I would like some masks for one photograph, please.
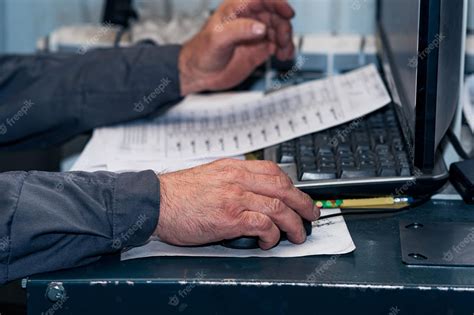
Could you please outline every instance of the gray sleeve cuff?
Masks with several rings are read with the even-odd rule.
[[[148,240],[155,230],[158,222],[160,205],[160,183],[157,175],[152,171],[145,171],[138,173],[125,173],[118,175],[115,185],[114,192],[113,223],[113,234],[112,247],[116,249],[141,245]]]

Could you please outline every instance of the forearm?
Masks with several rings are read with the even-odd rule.
[[[152,170],[147,172],[118,174],[104,172],[94,173],[76,172],[72,173],[18,172],[0,174],[0,260],[0,283],[37,273],[79,266],[95,261],[103,255],[116,252],[123,248],[143,244],[155,231],[158,220],[160,203],[160,187],[158,178]]]
[[[58,144],[78,134],[103,126],[135,119],[155,114],[181,100],[180,83],[178,67],[179,46],[169,46],[159,47],[147,45],[141,45],[132,48],[95,50],[83,55],[9,56],[0,58],[0,143],[0,147],[10,149],[35,148]]]

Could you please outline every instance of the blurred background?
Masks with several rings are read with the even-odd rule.
[[[127,46],[143,41],[152,41],[158,44],[182,43],[198,32],[209,15],[223,0],[133,0],[133,5],[139,17],[138,21],[131,22],[131,28],[111,26],[103,21],[111,21],[107,17],[106,3],[120,7],[119,3],[128,3],[128,0],[0,0],[0,53],[32,53],[36,51],[67,52],[83,54],[90,49],[101,47],[110,47],[114,45]],[[377,0],[289,0],[297,13],[293,23],[295,34],[295,41],[301,53],[306,56],[305,70],[312,71],[317,75],[330,74],[334,71],[342,72],[377,60],[373,35],[376,28],[375,21]],[[468,36],[466,45],[466,73],[474,74],[474,0],[469,0]],[[83,141],[61,151],[61,155],[48,170],[56,170],[59,159],[63,161],[61,170],[69,170],[72,159],[65,159],[69,156],[76,157],[88,138],[86,136]],[[265,84],[256,88],[260,90],[271,87],[279,72],[266,71],[264,83],[258,75],[255,82],[250,79],[244,90],[255,88],[254,82]],[[279,71],[291,69],[292,64],[272,66]],[[45,159],[50,160],[51,152],[44,152]],[[0,167],[7,164],[0,155]],[[9,157],[16,164],[17,156]],[[34,164],[31,169],[43,169]],[[241,0],[243,6],[250,0]],[[297,82],[286,82],[291,85]]]
[[[19,52],[26,53],[35,51],[37,39],[47,35],[62,26],[85,24],[96,24],[101,22],[103,4],[104,0],[0,0],[0,52],[15,53]],[[297,12],[297,17],[294,22],[295,31],[300,34],[313,33],[354,33],[366,35],[372,33],[374,29],[375,11],[375,0],[290,0]],[[198,16],[216,7],[222,0],[136,0],[136,6],[141,17],[147,19],[170,19],[174,16]],[[470,23],[474,26],[474,20]]]

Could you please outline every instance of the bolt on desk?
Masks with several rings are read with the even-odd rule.
[[[295,258],[214,258],[167,257],[142,259],[120,262],[118,256],[108,257],[94,264],[79,268],[34,276],[24,281],[27,291],[29,313],[62,314],[232,314],[331,314],[474,314],[474,267],[434,267],[405,265],[401,260],[399,221],[474,222],[474,206],[468,206],[459,201],[431,201],[421,207],[398,214],[346,217],[348,226],[357,248],[352,254],[338,256],[323,256]]]

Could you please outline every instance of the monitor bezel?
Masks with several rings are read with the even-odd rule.
[[[389,42],[382,23],[381,0],[377,1],[377,43],[379,55],[382,63],[382,68],[395,103],[400,102],[395,107],[400,120],[405,137],[408,143],[410,154],[415,166],[424,172],[431,172],[434,168],[436,156],[436,148],[435,137],[438,82],[439,46],[430,48],[430,53],[425,58],[421,58],[423,52],[429,50],[429,45],[435,41],[441,26],[441,0],[420,0],[419,14],[418,43],[416,102],[415,110],[410,106],[407,96],[401,86],[401,79],[396,69]]]

